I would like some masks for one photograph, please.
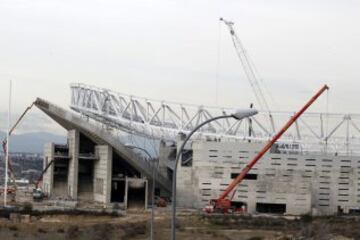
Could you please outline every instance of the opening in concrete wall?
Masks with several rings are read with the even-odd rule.
[[[256,203],[256,211],[259,213],[269,213],[280,214],[284,214],[286,211],[286,204],[268,203]]]
[[[125,199],[125,181],[126,177],[135,177],[140,178],[141,174],[135,169],[125,160],[116,153],[114,152],[112,157],[113,161],[112,170],[112,174],[111,195],[111,202],[124,203]]]
[[[53,194],[55,197],[58,196],[66,196],[67,192],[67,182],[68,176],[69,160],[67,159],[56,159],[54,162],[54,166],[53,185]]]
[[[92,160],[84,159],[79,159],[78,188],[78,195],[79,199],[84,200],[92,200],[93,198],[93,188],[94,182],[93,178],[94,172],[94,163]]]
[[[256,174],[249,174],[249,173],[245,175],[244,179],[247,180],[257,180],[258,175]],[[231,179],[235,179],[239,174],[240,173],[231,173]]]
[[[123,203],[124,202],[125,192],[125,179],[114,180],[113,178],[111,189],[111,202]]]
[[[349,210],[349,214],[352,215],[360,215],[360,208],[356,207],[357,208],[350,208]]]
[[[129,179],[128,182],[128,200],[127,207],[130,208],[143,209],[145,208],[146,196],[146,183],[147,182],[142,179]]]
[[[95,148],[96,144],[90,139],[87,136],[82,133],[80,133],[80,142],[79,151],[80,155],[94,155],[95,153]]]
[[[181,160],[181,166],[185,167],[189,167],[192,166],[193,154],[193,150],[191,149],[187,149],[183,150],[181,157],[182,159],[181,158],[182,162]]]
[[[155,191],[155,196],[160,196],[161,192],[160,188],[157,188],[156,186]]]
[[[126,175],[128,177],[139,177],[140,179],[141,174],[134,168],[125,160],[115,153],[113,153],[113,163],[112,172],[113,178],[119,179],[125,179]]]
[[[57,157],[68,157],[69,152],[68,145],[59,144],[55,144],[54,149],[54,155]]]
[[[238,201],[231,201],[231,205],[234,211],[237,212],[247,212],[247,204],[246,202]]]

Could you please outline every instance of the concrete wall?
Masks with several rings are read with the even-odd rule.
[[[62,197],[67,196],[67,186],[68,186],[67,182],[60,182],[54,181],[54,186],[52,196],[55,197]]]
[[[73,199],[77,199],[78,191],[78,175],[79,155],[79,131],[77,130],[69,130],[68,133],[69,154],[70,158],[69,162],[68,181],[68,195]]]
[[[77,195],[77,199],[80,200],[90,201],[94,200],[94,178],[93,174],[94,166],[94,161],[92,160],[84,160],[80,158],[79,157],[79,161],[78,170],[79,170],[78,175],[78,184],[77,188],[78,190]]]
[[[106,144],[102,146],[96,146],[95,150],[96,154],[100,159],[94,163],[94,200],[105,204],[110,203],[111,197],[111,191],[112,169],[112,148]]]
[[[54,164],[52,164],[44,174],[43,177],[42,188],[45,193],[49,196],[51,196],[53,192],[53,186]],[[43,169],[45,169],[47,165],[50,161],[54,159],[54,148],[55,148],[53,143],[52,143],[45,144],[44,149]]]
[[[80,132],[77,130],[70,130],[68,133],[68,156],[60,156],[55,155],[56,145],[52,144],[45,145],[44,156],[50,161],[55,158],[54,164],[49,168],[44,177],[44,182],[43,187],[49,195],[70,198],[76,200],[96,201],[107,206],[111,201],[111,197],[113,174],[113,148],[108,145],[99,145],[95,146],[95,154],[91,157],[79,154],[80,144]],[[124,182],[126,186],[124,201],[124,206],[132,202],[131,197],[144,199],[146,209],[147,206],[148,194],[148,182],[146,178],[130,178],[125,175]],[[63,168],[67,169],[67,177],[65,176],[66,181],[54,182],[54,167],[57,163],[59,168],[61,163]],[[130,187],[139,184],[144,184],[144,195],[140,195],[136,193],[132,195],[129,191],[137,188]],[[46,166],[46,161],[44,157],[44,166]]]
[[[257,174],[257,180],[244,180],[237,188],[234,201],[247,202],[249,212],[256,212],[256,203],[275,203],[286,204],[286,214],[304,214],[309,213],[321,215],[334,214],[339,206],[345,210],[360,207],[360,194],[358,194],[358,185],[360,191],[360,171],[360,158],[325,155],[308,155],[267,153],[254,167],[249,173]],[[232,180],[231,173],[239,173],[246,164],[263,147],[263,143],[210,142],[209,142],[193,142],[193,167],[178,167],[178,201],[180,206],[199,208],[203,207],[210,199],[217,198]]]

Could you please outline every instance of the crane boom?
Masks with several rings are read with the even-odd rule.
[[[243,180],[246,175],[252,168],[256,163],[271,147],[287,130],[316,100],[324,91],[330,89],[326,84],[297,112],[293,117],[292,116],[289,120],[279,132],[267,143],[264,147],[246,166],[241,172],[230,184],[225,190],[219,197],[218,199],[212,201],[215,205],[214,207],[217,209],[222,209],[227,211],[231,206],[231,200],[227,199],[227,197],[231,191],[233,191],[236,186]]]
[[[12,127],[9,132],[9,135],[11,135],[20,122],[31,108],[34,106],[34,102],[29,106],[28,106]],[[16,180],[16,179],[14,171],[12,167],[11,160],[10,156],[8,160],[8,161],[10,176],[11,180],[12,179],[14,185],[15,193],[17,189]],[[3,150],[4,154],[6,154],[7,148],[6,149],[7,143],[7,139],[5,138],[2,143]]]
[[[252,66],[250,58],[247,53],[246,50],[237,34],[236,33],[233,26],[235,22],[228,21],[222,18],[220,18],[229,29],[232,41],[238,57],[240,61],[246,76],[251,86],[255,96],[257,102],[261,108],[269,113],[269,117],[270,123],[273,133],[275,133],[275,125],[271,113],[269,105],[258,79],[256,72]]]

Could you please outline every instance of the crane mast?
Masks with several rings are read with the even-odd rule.
[[[234,29],[234,22],[228,21],[220,17],[220,21],[223,21],[225,25],[229,28],[230,33],[233,44],[246,76],[251,86],[255,96],[256,100],[260,107],[262,109],[269,113],[269,118],[271,127],[274,134],[275,132],[275,126],[269,105],[258,79],[256,72],[252,66],[250,58],[247,53],[240,39],[236,33]]]

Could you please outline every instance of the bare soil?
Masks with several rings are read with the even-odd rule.
[[[326,217],[318,218],[304,217],[300,219],[287,219],[280,217],[273,217],[266,216],[250,217],[230,215],[225,216],[221,215],[202,215],[198,213],[191,213],[183,212],[178,215],[177,239],[182,240],[188,239],[193,240],[266,240],[272,239],[277,240],[303,239],[336,240],[360,239],[360,217]],[[150,214],[147,212],[132,212],[123,217],[106,215],[77,214],[67,215],[63,214],[41,215],[36,217],[29,223],[15,223],[6,218],[0,218],[0,239],[5,239],[10,240],[14,239],[43,240],[47,239],[56,240],[70,239],[79,240],[110,240],[114,239],[131,240],[142,240],[149,239],[149,224]],[[155,239],[160,240],[166,240],[170,239],[170,225],[169,212],[166,210],[156,212],[155,231]]]

